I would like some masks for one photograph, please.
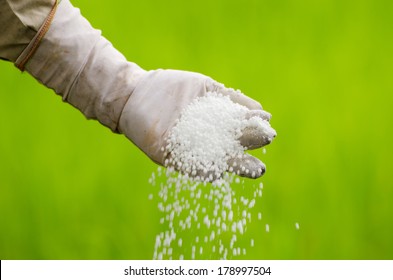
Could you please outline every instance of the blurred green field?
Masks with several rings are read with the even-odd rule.
[[[247,185],[264,182],[264,194],[253,212],[263,212],[263,220],[252,223],[246,237],[255,239],[255,247],[248,249],[248,259],[393,259],[393,131],[393,1],[303,0],[262,1],[256,0],[234,1],[230,0],[108,1],[92,1],[73,0],[73,4],[81,8],[83,14],[97,28],[129,59],[146,69],[169,68],[201,72],[260,101],[273,115],[272,124],[279,134],[264,156],[260,151],[253,152],[267,164],[268,171],[260,181],[247,181]],[[0,259],[152,259],[155,236],[160,231],[159,214],[156,203],[148,200],[148,195],[156,191],[148,183],[148,177],[157,167],[123,136],[114,134],[94,121],[86,121],[83,115],[27,74],[22,74],[10,63],[0,62]],[[270,233],[263,230],[267,222],[270,226]],[[294,229],[297,221],[301,230]]]

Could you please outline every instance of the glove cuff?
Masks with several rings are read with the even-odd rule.
[[[93,28],[90,24],[80,13],[79,9],[73,7],[68,0],[64,0],[57,6],[57,11],[49,28],[35,52],[25,67],[26,71],[48,87],[54,89],[56,93],[62,96],[64,100],[80,110],[87,118],[99,120],[103,124],[116,133],[120,116],[124,106],[133,91],[138,80],[145,72],[138,65],[128,62],[123,55],[114,48],[108,40],[101,36],[101,32]]]

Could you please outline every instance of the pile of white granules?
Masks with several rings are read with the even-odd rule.
[[[227,171],[233,171],[232,167],[228,166],[228,160],[235,158],[242,158],[246,149],[241,145],[239,140],[245,127],[251,127],[267,131],[273,130],[268,122],[258,117],[246,118],[247,108],[231,101],[227,96],[210,92],[206,96],[197,98],[184,110],[171,132],[167,141],[167,146],[162,149],[168,156],[165,162],[166,170],[159,168],[149,180],[151,185],[159,187],[158,200],[158,207],[162,215],[160,222],[164,230],[156,236],[153,259],[229,259],[237,256],[246,255],[248,246],[254,246],[254,240],[240,241],[247,229],[247,225],[252,221],[250,209],[254,207],[257,199],[262,196],[262,182],[244,192],[244,180]],[[258,219],[261,219],[261,213],[258,213]]]

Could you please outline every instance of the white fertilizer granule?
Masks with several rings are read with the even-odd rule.
[[[245,182],[229,172],[240,170],[252,177],[256,177],[261,175],[262,170],[249,170],[244,166],[234,164],[230,167],[228,162],[234,160],[241,164],[246,148],[241,145],[239,139],[244,128],[251,128],[257,131],[263,131],[265,135],[275,135],[274,131],[270,126],[269,122],[257,117],[247,118],[248,108],[231,101],[229,97],[214,93],[209,93],[205,96],[195,99],[184,111],[172,130],[167,140],[167,145],[162,149],[167,157],[164,164],[167,168],[164,173],[160,167],[149,179],[149,184],[160,187],[158,195],[159,200],[158,207],[162,215],[160,221],[163,231],[156,236],[154,259],[190,259],[203,258],[226,259],[245,255],[247,250],[238,244],[238,238],[246,233],[249,224],[252,220],[250,210],[254,208],[257,201],[262,195],[263,183],[259,184],[245,194],[240,192]],[[255,242],[251,240],[251,248]],[[258,219],[262,217],[259,212]]]

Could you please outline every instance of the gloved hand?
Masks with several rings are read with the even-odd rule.
[[[270,114],[264,111],[259,103],[237,91],[226,88],[221,84],[204,75],[191,72],[171,70],[157,70],[147,72],[141,77],[123,110],[119,124],[119,131],[123,133],[154,161],[162,166],[167,156],[162,148],[166,146],[165,141],[176,121],[180,116],[183,109],[197,97],[205,95],[209,92],[216,92],[230,97],[232,101],[247,107],[249,111],[246,117],[250,118],[256,116],[266,121],[270,121]],[[242,159],[233,159],[228,163],[230,171],[240,175],[252,178],[260,177],[265,172],[265,165],[258,159],[246,154]],[[259,148],[270,143],[276,135],[274,129],[264,130],[259,130],[252,127],[246,127],[240,140],[242,146],[252,149]]]
[[[230,97],[233,101],[243,105],[250,109],[248,117],[257,116],[266,120],[270,120],[270,114],[263,111],[259,103],[232,89],[228,89],[210,78],[200,74],[182,71],[168,70],[145,71],[135,64],[127,61],[96,29],[92,28],[88,22],[68,0],[62,0],[58,6],[50,26],[33,55],[29,58],[32,48],[37,45],[34,39],[15,61],[18,67],[26,62],[25,69],[38,80],[55,91],[62,96],[64,100],[77,108],[88,118],[96,119],[113,131],[123,133],[154,161],[162,165],[165,159],[162,149],[165,139],[179,117],[182,110],[196,97],[205,95],[208,91],[214,91]],[[244,159],[233,159],[229,164],[229,171],[236,172],[240,175],[251,177],[260,177],[266,168],[258,159],[247,155]],[[274,129],[262,132],[251,128],[244,128],[243,135],[240,139],[242,145],[251,149],[260,147],[269,143],[275,136]],[[239,169],[242,164],[245,169]]]

